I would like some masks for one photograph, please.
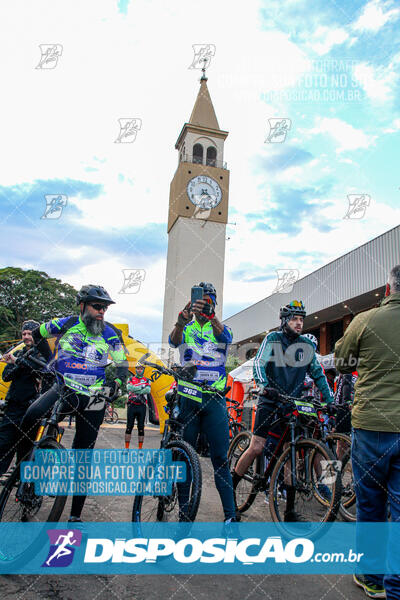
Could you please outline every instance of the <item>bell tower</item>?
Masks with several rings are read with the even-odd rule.
[[[224,144],[229,132],[220,129],[208,89],[204,67],[199,90],[189,121],[183,125],[175,146],[178,151],[178,166],[170,185],[168,228],[168,247],[163,320],[162,343],[168,343],[168,337],[173,328],[179,313],[190,299],[191,287],[202,281],[214,283],[217,293],[216,317],[222,318],[226,225],[228,217],[229,183],[229,172],[224,161]]]

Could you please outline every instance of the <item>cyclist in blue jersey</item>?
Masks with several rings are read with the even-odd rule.
[[[277,419],[280,394],[297,398],[302,396],[306,375],[309,375],[316,384],[322,395],[322,399],[327,403],[327,411],[331,412],[333,397],[322,368],[317,359],[313,342],[307,336],[301,336],[306,312],[302,301],[293,301],[287,305],[281,308],[279,316],[281,321],[280,330],[268,333],[261,345],[255,358],[253,368],[253,374],[260,391],[252,439],[249,447],[240,458],[235,467],[233,475],[233,485],[236,486],[256,457],[262,453],[267,439],[280,437],[280,430],[271,431],[271,423]],[[297,516],[293,509],[294,503],[294,490],[287,484],[286,489],[287,499],[285,520],[290,521],[296,520]]]
[[[227,380],[225,366],[229,344],[232,342],[232,331],[215,317],[216,291],[212,284],[202,282],[198,285],[203,288],[203,299],[196,301],[192,308],[190,301],[179,314],[174,328],[169,337],[169,342],[172,347],[179,348],[182,367],[189,364],[198,367],[194,382],[205,383],[220,391],[225,389]],[[183,437],[195,448],[197,435],[202,432],[206,435],[210,448],[210,457],[213,465],[215,482],[223,507],[226,522],[236,521],[236,516],[231,475],[228,467],[227,454],[229,443],[229,431],[227,410],[225,399],[211,392],[204,392],[195,400],[180,394],[180,413],[179,418],[184,425]],[[180,492],[180,505],[185,506],[185,500]]]
[[[94,448],[100,426],[104,417],[105,408],[104,401],[93,405],[89,402],[91,394],[105,385],[105,369],[109,354],[117,366],[115,379],[111,387],[112,396],[116,395],[119,388],[128,375],[128,365],[120,332],[112,325],[104,321],[104,315],[109,306],[114,302],[103,287],[95,285],[86,285],[78,292],[77,300],[80,310],[79,316],[56,318],[35,328],[32,333],[33,340],[37,343],[46,338],[57,337],[54,354],[55,368],[64,375],[63,395],[66,414],[73,412],[76,417],[76,431],[72,447],[76,449],[90,449]],[[25,436],[18,453],[19,457],[25,456],[29,451],[31,443],[35,438],[39,420],[52,408],[58,398],[58,389],[55,385],[37,399],[28,409],[21,424]],[[72,501],[70,522],[79,522],[85,500],[85,496],[74,496]]]

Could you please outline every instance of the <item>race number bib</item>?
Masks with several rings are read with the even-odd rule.
[[[200,403],[202,402],[202,391],[201,387],[188,381],[178,380],[178,393],[179,395],[193,400]]]
[[[298,412],[301,414],[306,415],[312,417],[317,417],[317,413],[316,413],[314,405],[310,402],[307,402],[302,399],[298,399],[300,400],[295,400],[296,407]]]

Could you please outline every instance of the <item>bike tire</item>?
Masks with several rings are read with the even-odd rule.
[[[173,461],[184,461],[186,465],[186,472],[191,474],[191,483],[189,493],[189,497],[188,508],[184,515],[181,514],[178,501],[178,484],[172,482],[172,491],[170,495],[160,496],[151,496],[135,495],[132,510],[132,522],[163,522],[194,521],[198,511],[202,488],[202,473],[199,459],[196,452],[191,445],[183,440],[171,440],[163,449],[172,451]]]
[[[246,512],[252,505],[259,491],[255,489],[254,476],[255,473],[261,475],[261,461],[256,458],[250,466],[246,473],[238,483],[234,490],[235,503],[237,510],[241,513]],[[242,454],[246,451],[250,444],[252,436],[251,432],[247,431],[243,431],[237,435],[230,443],[228,451],[228,464],[230,471],[233,471]]]
[[[5,522],[24,522],[28,521],[39,522],[57,522],[60,518],[67,500],[67,496],[36,496],[33,491],[34,487],[34,483],[26,484],[32,487],[32,493],[30,498],[36,507],[29,511],[22,501],[16,499],[15,495],[18,489],[16,484],[19,480],[19,465],[17,465],[4,485],[0,495],[0,521]],[[39,445],[38,449],[64,450],[65,448],[55,440],[51,439],[46,439]],[[42,498],[41,502],[35,500]],[[50,502],[45,502],[46,498]]]
[[[351,453],[349,452],[342,458],[342,467],[341,471],[342,483],[342,497],[339,509],[339,513],[345,521],[354,522],[357,520],[356,515],[356,496],[354,488],[354,483],[351,458]]]
[[[335,457],[326,445],[317,440],[311,439],[296,440],[295,447],[297,485],[292,510],[301,516],[301,520],[311,521],[313,526],[308,537],[316,537],[321,531],[321,525],[335,520],[340,507],[341,491],[341,480],[340,473],[335,472],[331,479],[329,491],[329,504],[323,505],[315,497],[315,488],[320,485],[319,481],[324,481],[325,475],[321,478],[318,472],[321,468],[321,460],[327,461],[326,466],[336,464]],[[279,457],[271,475],[269,491],[269,506],[272,519],[277,524],[287,533],[291,534],[293,530],[293,521],[285,521],[285,511],[288,501],[287,497],[279,497],[278,491],[285,477],[285,469],[286,465],[290,466],[291,449],[289,445]],[[305,474],[307,470],[309,471],[307,479]]]
[[[111,423],[113,424],[117,424],[119,421],[119,416],[116,410],[114,408],[111,415]]]

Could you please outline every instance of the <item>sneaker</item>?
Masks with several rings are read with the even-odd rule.
[[[70,516],[68,520],[69,523],[82,523],[82,519],[80,517]]]
[[[353,574],[353,580],[358,587],[362,588],[368,597],[373,598],[386,598],[386,593],[383,587],[368,580],[365,575],[357,574],[358,575]]]

